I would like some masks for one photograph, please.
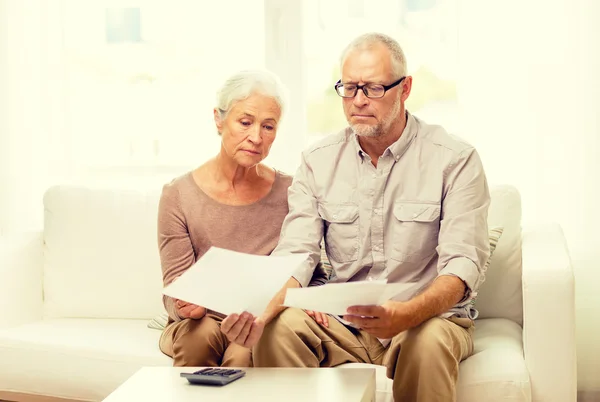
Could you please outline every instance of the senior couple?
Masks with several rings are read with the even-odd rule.
[[[212,246],[261,255],[307,253],[311,256],[275,296],[262,315],[234,314],[228,316],[184,301],[163,297],[170,318],[160,340],[160,349],[174,359],[174,366],[271,367],[330,367],[352,362],[386,365],[396,401],[454,401],[459,362],[472,355],[475,311],[471,305],[483,277],[490,252],[486,219],[491,198],[480,158],[474,147],[448,134],[442,127],[428,124],[406,111],[405,103],[411,92],[412,78],[407,75],[405,56],[398,42],[384,34],[372,33],[355,38],[341,54],[341,78],[335,85],[349,126],[338,134],[328,136],[302,152],[301,164],[293,178],[262,163],[275,139],[284,107],[281,87],[276,77],[264,72],[242,72],[230,78],[219,91],[213,117],[222,147],[214,158],[164,186],[159,206],[158,241],[165,286],[189,268]],[[282,307],[287,289],[336,282],[371,280],[384,279],[392,283],[411,283],[415,289],[410,296],[378,306],[354,306],[341,318],[322,313]],[[334,273],[329,278],[320,263],[322,239]]]

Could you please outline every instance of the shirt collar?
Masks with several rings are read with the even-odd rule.
[[[389,152],[396,161],[401,157],[411,143],[417,132],[417,124],[414,117],[406,110],[406,125],[399,139],[388,147],[384,152],[384,155]],[[362,149],[358,140],[358,136],[354,132],[352,136],[356,147],[358,156],[361,158],[361,161],[370,160],[370,157]]]

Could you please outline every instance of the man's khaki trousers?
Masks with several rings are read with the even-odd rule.
[[[221,331],[222,317],[209,313],[200,319],[185,319],[181,321],[172,323],[165,328],[161,336],[159,346],[163,353],[173,358],[173,366],[239,367],[251,367],[251,350],[242,346],[231,343]]]
[[[361,362],[387,366],[387,377],[393,378],[393,393],[395,401],[442,402],[456,402],[456,385],[459,363],[473,353],[472,335],[473,325],[472,320],[460,318],[446,319],[435,317],[418,326],[394,337],[388,346],[384,347],[377,338],[364,331],[345,326],[333,317],[329,317],[329,328],[324,327],[316,322],[302,310],[289,308],[284,311],[267,326],[259,342],[253,350],[253,367],[332,367],[347,363]]]

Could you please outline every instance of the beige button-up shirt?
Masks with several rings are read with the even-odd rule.
[[[477,318],[471,303],[485,274],[484,269],[489,253],[487,217],[490,199],[487,181],[478,153],[472,146],[450,135],[440,126],[428,125],[407,112],[407,124],[399,140],[386,149],[375,167],[366,153],[361,148],[355,134],[349,128],[336,135],[329,136],[303,152],[301,165],[288,192],[289,213],[284,221],[280,241],[272,254],[309,253],[310,257],[294,276],[304,287],[308,284],[320,257],[320,243],[324,235],[327,255],[334,270],[331,282],[387,279],[389,283],[403,282],[412,284],[412,290],[399,296],[396,300],[408,300],[425,288],[439,275],[454,275],[463,280],[467,288],[465,298],[444,316],[455,314],[465,317]]]

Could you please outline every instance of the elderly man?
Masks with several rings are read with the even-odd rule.
[[[330,367],[350,362],[362,362],[386,365],[389,378],[393,378],[393,393],[396,401],[454,401],[459,363],[473,352],[472,331],[476,313],[472,303],[484,275],[485,264],[490,252],[487,227],[487,216],[490,199],[486,177],[478,154],[472,146],[448,134],[442,127],[428,124],[407,112],[405,103],[411,92],[412,77],[407,76],[405,57],[399,44],[390,37],[380,34],[367,34],[357,38],[344,50],[341,61],[341,79],[334,86],[341,99],[349,127],[338,134],[324,139],[303,152],[301,165],[289,190],[289,213],[284,221],[281,239],[273,254],[307,253],[311,255],[305,266],[294,276],[300,286],[307,286],[319,261],[319,245],[324,235],[327,253],[335,273],[330,282],[342,282],[386,279],[389,283],[409,283],[412,290],[380,306],[353,306],[344,317],[333,317],[320,313],[287,308],[266,325],[253,351],[254,365],[258,367]]]

